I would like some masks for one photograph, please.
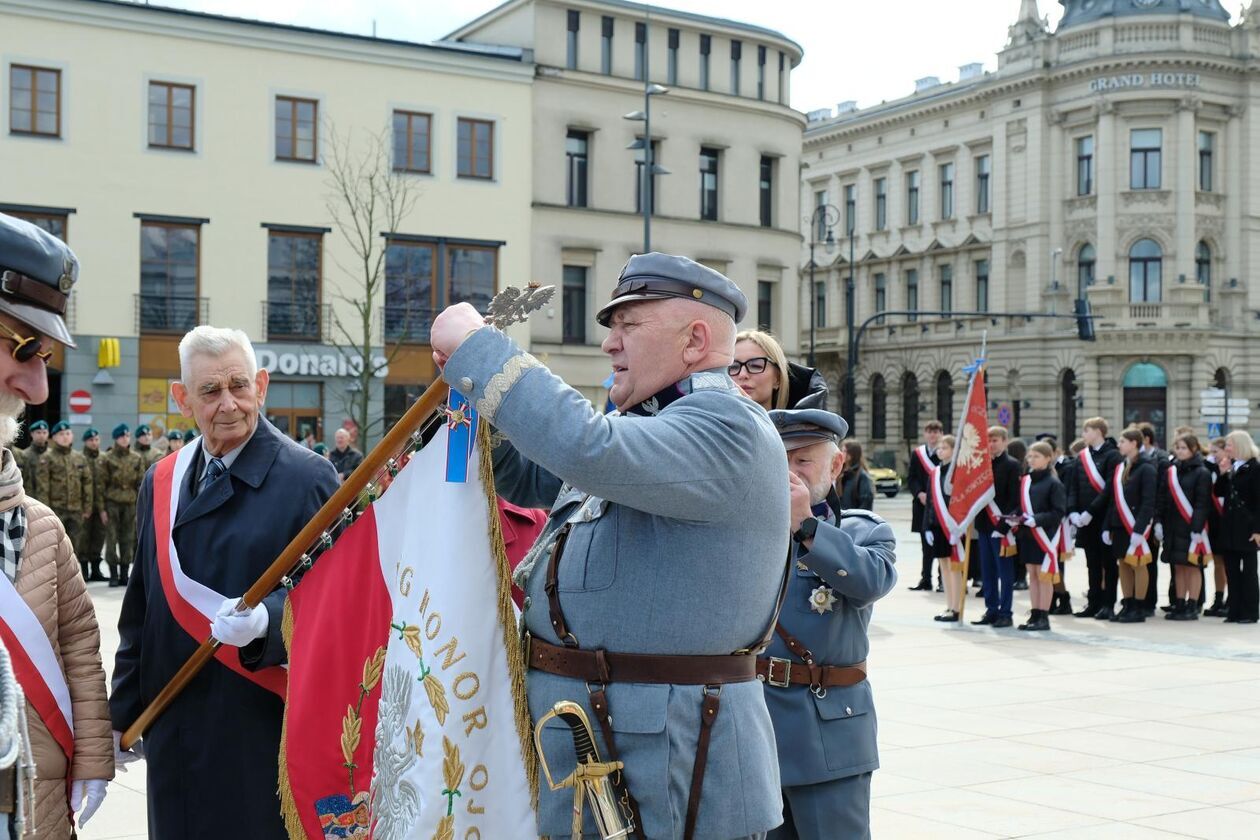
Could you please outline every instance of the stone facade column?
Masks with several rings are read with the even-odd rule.
[[[1064,200],[1066,189],[1065,162],[1066,152],[1063,125],[1064,113],[1052,109],[1048,114],[1047,135],[1044,146],[1049,157],[1049,183],[1042,200],[1049,203],[1049,246],[1051,251],[1058,249],[1062,251],[1050,267],[1050,272],[1062,286],[1066,281],[1066,267],[1071,257],[1067,252],[1069,244],[1065,241],[1064,224]]]
[[[1163,279],[1163,297],[1168,300],[1168,290],[1184,276],[1189,283],[1194,277],[1195,235],[1195,204],[1197,185],[1198,156],[1196,122],[1195,117],[1200,105],[1196,97],[1186,97],[1178,104],[1176,136],[1172,164],[1173,171],[1170,185],[1174,191],[1176,253],[1174,259],[1165,262],[1171,270],[1166,273]]]
[[[1213,302],[1218,300],[1218,290],[1233,278],[1242,279],[1243,265],[1242,240],[1242,202],[1245,198],[1246,183],[1242,163],[1244,153],[1241,128],[1244,117],[1242,106],[1230,106],[1227,111],[1223,153],[1218,163],[1217,180],[1218,187],[1224,194],[1224,226],[1223,241],[1220,245],[1224,253],[1224,261],[1218,264],[1220,277],[1214,276]]]
[[[1095,152],[1098,226],[1097,232],[1096,283],[1105,284],[1108,278],[1117,276],[1117,246],[1115,228],[1118,193],[1128,183],[1120,179],[1129,169],[1123,163],[1116,135],[1114,105],[1107,100],[1100,104]],[[1127,289],[1127,280],[1123,284]]]

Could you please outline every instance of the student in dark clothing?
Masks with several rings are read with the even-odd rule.
[[[927,531],[923,524],[926,507],[929,503],[928,493],[931,471],[939,462],[936,453],[938,443],[943,433],[943,425],[939,420],[928,421],[924,428],[924,443],[912,450],[910,457],[907,484],[912,497],[912,532],[920,534],[922,553],[922,563],[921,576],[918,584],[909,588],[916,591],[932,591],[931,575],[933,559],[935,554],[926,537]]]
[[[1060,526],[1066,514],[1066,495],[1064,487],[1053,471],[1054,450],[1047,442],[1040,441],[1030,446],[1027,458],[1029,472],[1020,478],[1017,533],[1020,561],[1026,566],[1032,609],[1029,621],[1019,626],[1022,631],[1046,631],[1050,629],[1049,612],[1054,586],[1062,577],[1058,563]]]
[[[1222,472],[1221,465],[1227,458],[1224,451],[1225,438],[1214,438],[1209,445],[1209,452],[1204,464],[1209,470],[1212,482],[1211,509],[1209,513],[1208,530],[1214,540],[1221,532],[1222,523],[1221,519],[1224,509],[1224,499],[1216,493],[1216,485]],[[1212,604],[1203,611],[1204,616],[1224,618],[1227,614],[1226,600],[1227,592],[1227,575],[1224,555],[1220,552],[1219,545],[1216,545],[1213,557],[1214,598]]]
[[[1226,457],[1220,465],[1222,471],[1215,488],[1216,495],[1226,500],[1221,518],[1221,534],[1213,548],[1223,553],[1228,579],[1228,609],[1225,622],[1251,624],[1256,622],[1260,612],[1260,582],[1257,577],[1257,548],[1260,544],[1260,463],[1256,462],[1256,446],[1246,431],[1236,430],[1226,436],[1224,451]]]
[[[1069,522],[1076,530],[1076,545],[1084,550],[1089,576],[1089,590],[1085,607],[1073,615],[1105,620],[1112,618],[1117,589],[1117,565],[1109,547],[1102,542],[1103,520],[1112,501],[1106,489],[1110,476],[1121,459],[1115,439],[1107,437],[1108,422],[1100,417],[1092,417],[1083,422],[1082,437],[1087,445],[1080,451],[1074,478],[1075,491],[1069,494],[1073,500],[1069,514]]]
[[[1155,512],[1156,470],[1154,465],[1141,455],[1142,435],[1137,429],[1129,428],[1122,432],[1117,447],[1122,459],[1109,478],[1106,490],[1112,501],[1107,511],[1102,538],[1117,563],[1123,598],[1121,611],[1110,619],[1122,623],[1145,622],[1146,612],[1143,605],[1149,584],[1148,568],[1152,559],[1149,540]]]
[[[1167,485],[1159,496],[1156,531],[1162,537],[1164,562],[1169,564],[1176,589],[1172,608],[1164,617],[1171,620],[1197,620],[1199,616],[1198,603],[1202,580],[1200,570],[1211,558],[1211,542],[1206,528],[1211,507],[1211,475],[1203,464],[1198,438],[1191,434],[1183,434],[1174,439],[1173,450],[1176,465],[1165,472],[1162,479]]]

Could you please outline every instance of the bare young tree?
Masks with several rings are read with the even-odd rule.
[[[338,232],[345,238],[352,258],[346,262],[333,258],[343,276],[331,285],[334,299],[343,305],[332,307],[331,321],[336,345],[340,347],[358,387],[347,390],[345,410],[359,427],[359,447],[367,452],[370,438],[383,432],[384,416],[371,417],[369,410],[373,384],[379,372],[396,358],[409,331],[406,322],[391,344],[383,319],[376,318],[386,305],[386,255],[390,235],[396,233],[420,196],[416,182],[392,165],[392,132],[389,126],[377,133],[356,132],[351,128],[343,134],[330,125],[325,162],[328,172],[325,206]],[[374,355],[375,328],[379,328],[383,355]],[[402,319],[408,322],[410,313],[403,312]]]

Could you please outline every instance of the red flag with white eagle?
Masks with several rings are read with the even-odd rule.
[[[987,443],[988,438],[987,401],[983,366],[972,373],[963,412],[956,437],[955,452],[945,481],[950,494],[949,511],[956,525],[958,535],[965,533],[974,519],[994,497],[994,478]]]

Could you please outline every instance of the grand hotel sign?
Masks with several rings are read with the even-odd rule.
[[[1159,71],[1099,77],[1090,81],[1090,92],[1106,92],[1135,89],[1196,89],[1200,87],[1201,78],[1198,73]]]

